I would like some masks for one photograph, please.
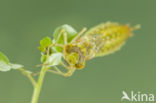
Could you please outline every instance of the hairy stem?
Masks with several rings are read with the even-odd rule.
[[[45,74],[47,70],[47,69],[44,65],[41,70],[39,78],[37,83],[34,87],[34,93],[33,94],[31,103],[37,103],[38,101],[39,96],[41,89],[44,78]]]

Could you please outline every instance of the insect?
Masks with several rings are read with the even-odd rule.
[[[49,69],[48,71],[61,75],[66,76],[71,76],[74,72],[77,69],[81,69],[85,67],[87,61],[96,57],[99,57],[107,55],[115,52],[119,50],[124,44],[127,39],[133,35],[132,32],[140,27],[139,25],[133,26],[135,27],[130,27],[129,24],[123,25],[119,25],[121,24],[111,22],[107,22],[99,25],[92,28],[88,31],[86,33],[86,28],[84,28],[78,33],[75,32],[69,25],[65,25],[58,29],[54,34],[54,36],[53,43],[49,45],[48,46],[45,51],[44,54],[49,55],[56,53],[58,53],[58,52],[62,54],[62,58],[60,63],[59,61],[59,65],[63,66],[66,70],[67,68],[67,72],[62,72],[56,65],[52,66],[56,70],[53,70]]]

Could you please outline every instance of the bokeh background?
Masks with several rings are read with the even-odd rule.
[[[88,61],[86,66],[83,70],[77,71],[75,73],[72,77],[66,78],[53,74],[47,73],[41,93],[39,103],[121,103],[122,89],[128,92],[132,91],[146,93],[152,93],[156,95],[156,31],[155,27],[156,9],[156,0],[0,0],[0,51],[4,52],[9,57],[12,62],[23,64],[29,70],[36,71],[40,70],[34,66],[40,63],[40,54],[37,48],[41,39],[46,36],[52,36],[54,29],[63,24],[69,24],[79,31],[84,27],[88,27],[89,28],[103,22],[112,21],[122,23],[129,23],[133,25],[137,24],[141,24],[142,28],[139,30],[135,31],[135,35],[127,41],[126,45],[120,51],[108,56],[98,58]],[[30,103],[33,89],[28,79],[18,71],[11,71],[9,72],[0,72],[0,103]]]

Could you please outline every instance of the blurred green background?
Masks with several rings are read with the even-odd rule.
[[[28,69],[34,71],[40,70],[35,68],[35,65],[40,64],[40,54],[37,48],[41,39],[46,36],[52,36],[54,29],[63,24],[69,24],[79,31],[84,27],[88,27],[89,28],[103,22],[112,21],[122,23],[129,23],[133,25],[138,24],[142,24],[142,29],[135,31],[135,35],[127,41],[126,45],[118,52],[114,54],[100,58],[97,58],[87,62],[86,67],[80,71],[76,71],[72,77],[66,78],[53,74],[47,73],[41,93],[39,103],[121,103],[122,89],[128,92],[132,91],[146,93],[152,93],[156,95],[156,33],[155,29],[156,7],[156,0],[0,0],[0,51],[4,52],[9,57],[12,62],[23,64]],[[30,103],[33,89],[28,79],[18,71],[12,71],[10,72],[0,72],[0,103]]]

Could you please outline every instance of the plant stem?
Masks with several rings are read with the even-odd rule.
[[[33,94],[31,103],[37,103],[38,101],[39,96],[41,89],[44,78],[45,74],[47,70],[47,69],[44,65],[41,70],[39,78],[37,83],[34,87],[34,93]]]
[[[36,81],[34,79],[31,75],[31,74],[28,73],[25,69],[21,68],[18,69],[24,74],[24,75],[28,77],[34,87],[36,85]]]

